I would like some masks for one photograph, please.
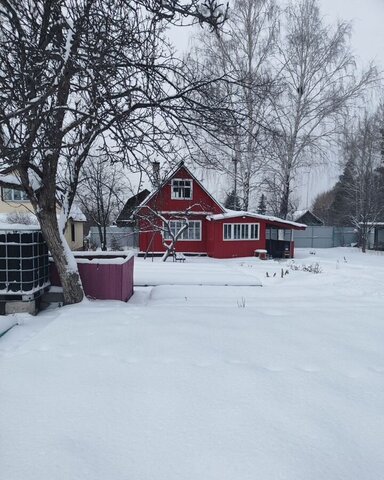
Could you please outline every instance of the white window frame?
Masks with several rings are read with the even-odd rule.
[[[2,198],[4,202],[20,203],[29,202],[29,199],[25,191],[6,187],[2,187]],[[19,195],[23,198],[18,199],[14,199],[16,191],[17,192],[21,194]],[[6,198],[7,191],[11,193],[11,199]]]
[[[171,184],[171,198],[175,200],[192,200],[193,198],[193,181],[192,179],[180,178],[173,178]],[[177,182],[189,182],[190,186],[190,195],[189,197],[183,196],[176,196],[174,192],[174,184]],[[186,187],[185,185],[182,187],[177,187],[179,188],[183,188],[183,192]]]
[[[260,223],[254,222],[249,223],[223,223],[223,241],[256,241],[260,239]],[[257,226],[257,237],[252,237],[251,234],[252,226]],[[245,227],[242,226],[247,226],[247,238],[234,238],[235,236],[240,235],[240,237],[244,237]],[[226,230],[230,232],[230,238],[225,238]]]
[[[200,220],[189,220],[189,225],[187,229],[183,232],[181,237],[179,237],[177,241],[201,241],[202,239],[202,221]],[[200,238],[183,238],[185,234],[189,232],[189,227],[193,225],[191,224],[199,224],[199,230]],[[165,225],[164,227],[163,236],[164,240],[172,240],[172,239],[168,234],[168,232]],[[180,222],[182,224],[185,222],[182,220],[170,220],[169,223],[171,224],[176,222]],[[178,232],[181,228],[181,227],[177,230]],[[194,230],[195,232],[195,227]]]

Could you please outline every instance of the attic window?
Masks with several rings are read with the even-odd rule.
[[[3,200],[7,202],[23,202],[28,201],[28,197],[25,191],[20,190],[8,188],[3,188]]]
[[[192,199],[192,180],[190,179],[173,179],[172,181],[171,194],[171,198],[174,199]]]

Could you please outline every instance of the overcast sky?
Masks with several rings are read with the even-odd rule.
[[[384,69],[384,30],[383,26],[384,20],[384,0],[320,0],[323,14],[328,17],[331,21],[339,18],[345,20],[351,21],[353,26],[352,39],[352,45],[358,56],[366,62],[373,60],[380,65]]]
[[[332,23],[339,19],[352,22],[353,29],[351,43],[356,54],[365,64],[373,59],[377,63],[384,69],[384,0],[319,0],[321,8],[322,15]],[[178,49],[183,50],[187,49],[191,30],[186,28],[177,28],[170,32],[170,36]],[[280,0],[282,6],[286,1]]]
[[[352,28],[351,44],[361,66],[367,65],[370,61],[374,61],[380,69],[384,70],[384,0],[319,0],[322,14],[330,24],[340,19],[352,22]],[[339,174],[338,167],[332,168],[323,168],[302,179],[300,208],[309,207],[315,195],[333,186]],[[170,36],[178,50],[182,51],[187,49],[192,29],[177,28],[170,32]],[[285,0],[280,0],[280,5],[286,4]]]

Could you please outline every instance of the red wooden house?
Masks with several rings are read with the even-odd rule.
[[[207,255],[216,258],[225,258],[251,256],[259,249],[264,249],[273,257],[293,257],[294,253],[293,230],[305,230],[305,225],[269,216],[248,212],[227,210],[216,200],[181,162],[177,167],[159,187],[140,204],[136,212],[136,216],[139,228],[139,247],[141,252],[158,253],[165,251],[163,240],[167,240],[167,234],[162,227],[162,223],[168,221],[172,232],[178,232],[187,219],[188,227],[177,242],[176,248],[178,252]]]

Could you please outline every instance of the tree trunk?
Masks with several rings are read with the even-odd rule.
[[[360,231],[360,241],[362,253],[366,253],[367,243],[367,236],[368,234],[363,225],[362,228]]]
[[[107,251],[108,247],[107,246],[107,237],[106,224],[104,224],[103,227],[103,236],[104,240],[102,246],[102,251]]]
[[[162,257],[162,261],[165,262],[166,262],[169,257],[173,255],[174,255],[175,249],[175,241],[173,241],[168,245],[165,243],[162,244],[165,246],[166,250],[163,255]]]
[[[283,191],[280,202],[279,214],[280,218],[285,219],[287,218],[289,207],[290,187],[290,181],[289,177],[286,177],[284,183],[283,187]]]
[[[39,212],[38,217],[43,235],[55,264],[62,284],[65,304],[73,304],[78,303],[83,299],[84,294],[77,266],[76,261],[65,239],[64,234],[60,232],[56,216],[56,212],[51,213],[43,212]]]

